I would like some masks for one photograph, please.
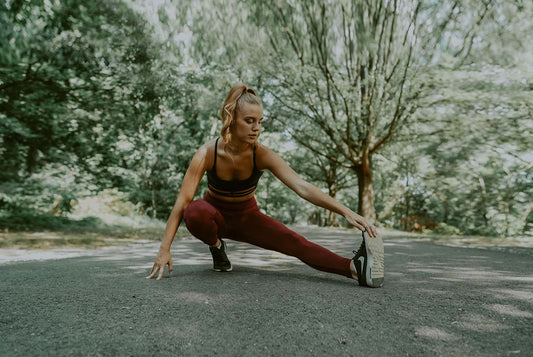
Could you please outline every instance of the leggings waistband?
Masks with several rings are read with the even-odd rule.
[[[247,200],[239,202],[229,202],[218,199],[212,196],[208,193],[206,193],[203,199],[218,209],[228,211],[243,211],[258,210],[257,202],[254,196]]]

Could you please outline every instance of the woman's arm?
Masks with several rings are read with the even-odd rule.
[[[264,146],[261,146],[261,150],[258,153],[258,159],[260,166],[270,170],[278,179],[304,199],[315,205],[322,207],[337,213],[345,217],[348,222],[352,225],[363,231],[366,229],[371,237],[376,237],[377,233],[375,227],[364,218],[351,210],[313,185],[305,181],[277,154]]]
[[[186,208],[193,199],[199,184],[206,170],[207,152],[207,147],[201,146],[193,157],[184,177],[178,197],[170,214],[161,244],[161,249],[165,249],[169,250]]]
[[[159,252],[148,278],[149,279],[153,277],[159,272],[157,280],[161,279],[166,265],[169,264],[169,276],[172,272],[172,262],[170,254],[170,248],[175,236],[177,230],[180,224],[185,210],[193,198],[204,173],[206,171],[208,163],[207,146],[203,144],[197,151],[193,157],[183,180],[178,197],[170,214],[160,247]]]

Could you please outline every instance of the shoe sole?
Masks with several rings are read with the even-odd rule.
[[[373,288],[378,288],[383,286],[384,280],[384,248],[382,239],[380,235],[375,238],[371,238],[366,231],[363,234],[365,241],[366,250],[369,269],[367,267],[366,276],[366,285]]]
[[[216,268],[212,269],[216,272],[230,272],[232,271],[232,267],[228,268],[230,269],[214,269]]]

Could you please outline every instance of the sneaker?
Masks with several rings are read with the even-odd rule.
[[[226,254],[226,244],[223,240],[219,238],[221,245],[218,247],[209,247],[211,253],[213,258],[213,270],[220,272],[228,272],[232,270],[232,266]]]
[[[366,230],[362,232],[363,240],[360,247],[357,251],[352,251],[355,255],[352,259],[356,268],[359,285],[377,288],[383,286],[384,278],[384,251],[382,239],[379,235],[375,238],[370,238]]]

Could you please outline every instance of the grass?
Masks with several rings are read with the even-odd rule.
[[[48,215],[25,213],[9,213],[3,212],[0,216],[0,248],[35,249],[45,249],[63,247],[91,248],[123,244],[141,240],[161,241],[165,228],[165,222],[158,221],[136,216],[129,217],[119,216],[115,217],[107,215],[105,220],[99,217],[90,216],[78,219]],[[189,234],[183,224],[178,231],[175,239],[179,239]]]
[[[62,247],[90,248],[124,244],[142,240],[159,241],[163,238],[166,223],[143,216],[132,216],[115,215],[107,213],[99,216],[88,216],[75,218],[38,214],[31,212],[22,212],[12,213],[0,210],[0,248],[33,249],[46,249]],[[529,254],[533,254],[533,237],[507,237],[463,236],[455,235],[410,233],[393,230],[381,229],[382,233],[386,236],[402,237],[418,240],[425,240],[443,244],[492,248],[501,248],[517,250],[526,250]],[[190,235],[183,223],[177,233],[175,239],[179,239]]]

